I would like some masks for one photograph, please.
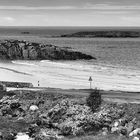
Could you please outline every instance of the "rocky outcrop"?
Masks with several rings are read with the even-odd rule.
[[[54,45],[50,45],[38,43],[34,43],[25,41],[13,40],[5,40],[0,43],[0,59],[17,60],[17,59],[22,60],[44,60],[42,59],[47,60],[70,60],[85,59],[89,60],[90,59],[95,59],[95,58],[89,55],[84,54],[80,52],[74,51],[70,50],[72,49],[62,48]]]

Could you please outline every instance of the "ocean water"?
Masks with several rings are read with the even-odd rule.
[[[2,28],[3,34],[0,27],[0,39],[22,39],[30,41],[39,42],[49,44],[53,44],[62,47],[68,47],[74,50],[77,50],[87,54],[89,54],[97,58],[97,60],[93,60],[85,61],[87,60],[71,61],[51,61],[47,60],[37,61],[20,61],[4,62],[0,62],[0,74],[1,80],[10,81],[15,81],[32,82],[34,86],[37,86],[37,82],[40,81],[40,86],[43,87],[71,88],[89,88],[89,82],[88,80],[89,76],[92,76],[93,81],[92,84],[92,88],[96,87],[100,89],[113,90],[138,91],[140,91],[140,38],[68,38],[48,37],[48,35],[53,35],[66,33],[75,32],[79,30],[91,30],[91,28],[86,29],[84,28],[72,28],[70,31],[70,28],[56,28],[58,29],[53,28],[47,29],[43,32],[42,28],[37,30],[36,28],[28,28],[28,30],[33,31],[32,35],[20,35],[21,30],[28,31],[24,28],[20,29],[14,28],[6,29]]]

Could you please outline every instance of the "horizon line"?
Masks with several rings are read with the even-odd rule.
[[[10,26],[6,25],[0,25],[0,27],[94,27],[98,28],[99,27],[100,28],[105,27],[109,28],[107,27],[123,27],[127,28],[130,27],[135,28],[136,27],[140,27],[140,26],[126,26],[128,25],[124,26],[88,26],[84,25],[86,26],[81,25],[77,26],[78,25],[72,26],[63,25],[65,26],[58,25],[54,26],[45,26],[31,25],[23,25],[25,26],[21,25],[14,25]]]

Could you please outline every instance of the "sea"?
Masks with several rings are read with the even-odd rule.
[[[109,90],[132,91],[140,91],[140,38],[71,38],[65,38],[57,37],[63,34],[69,34],[81,31],[114,30],[125,30],[140,31],[140,27],[0,27],[0,40],[9,39],[27,40],[28,41],[37,42],[47,44],[52,44],[61,47],[67,47],[73,50],[79,51],[93,56],[97,58],[96,60],[87,60],[65,61],[52,61],[48,60],[34,61],[24,60],[2,61],[0,63],[0,79],[3,81],[29,82],[33,83],[34,86],[37,87],[39,82],[41,87],[59,88],[68,89],[85,89],[90,88],[89,76],[93,77],[92,78],[92,88],[96,88],[104,90]]]

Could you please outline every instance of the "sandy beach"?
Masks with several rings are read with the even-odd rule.
[[[62,61],[64,62],[56,61],[49,61],[45,60],[47,61],[13,61],[10,63],[0,63],[0,73],[1,81],[5,81],[24,82],[29,82],[33,83],[34,87],[38,87],[38,80],[41,88],[42,87],[60,88],[65,89],[88,89],[89,87],[89,83],[88,79],[91,75],[93,80],[92,83],[92,88],[97,88],[101,90],[115,90],[128,91],[132,91],[136,92],[140,91],[140,73],[138,70],[121,68],[117,66],[106,65],[96,64],[91,65],[91,64],[80,61]]]

